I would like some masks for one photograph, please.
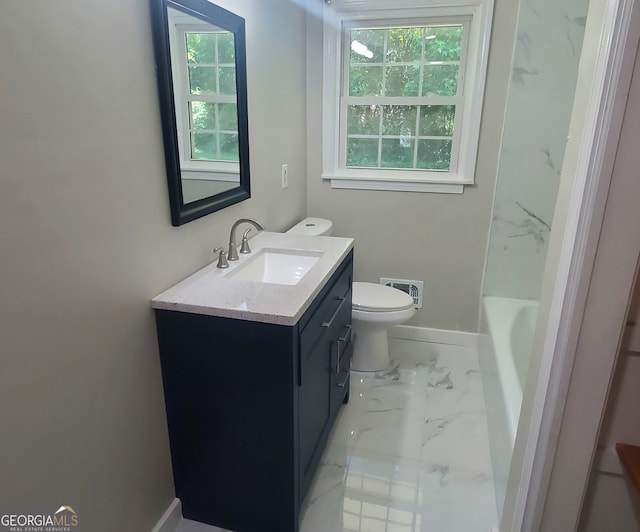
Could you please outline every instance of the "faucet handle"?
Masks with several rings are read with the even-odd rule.
[[[248,241],[247,235],[251,232],[252,228],[248,228],[243,235],[242,240],[241,246],[240,253],[245,254],[251,253],[251,250]]]
[[[222,269],[228,268],[229,264],[227,258],[226,253],[222,247],[218,247],[213,250],[214,253],[219,253],[218,258],[217,268]]]

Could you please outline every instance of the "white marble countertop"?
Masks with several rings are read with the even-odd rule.
[[[353,239],[349,238],[310,236],[262,231],[249,241],[253,252],[239,257],[239,261],[231,261],[228,269],[217,269],[217,259],[205,267],[152,299],[152,308],[285,325],[295,325],[345,257],[353,247]],[[234,270],[251,258],[263,248],[273,248],[320,253],[320,258],[306,275],[296,285],[285,285],[233,279],[228,277]]]

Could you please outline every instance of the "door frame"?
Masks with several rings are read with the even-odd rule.
[[[553,220],[559,251],[554,265],[548,261],[542,288],[551,287],[549,301],[541,300],[540,315],[548,318],[537,329],[542,353],[537,377],[530,386],[531,413],[519,427],[501,526],[504,532],[572,531],[577,527],[609,386],[615,365],[629,293],[638,257],[632,224],[605,242],[607,224],[625,211],[624,198],[640,198],[640,180],[615,183],[619,188],[616,204],[610,190],[640,33],[640,9],[636,0],[591,0],[580,65],[577,90],[561,181],[561,193],[564,184],[569,198],[558,228]],[[612,261],[601,260],[614,249],[619,254],[613,258],[624,267],[614,279],[605,274]],[[599,375],[597,383],[585,376]]]

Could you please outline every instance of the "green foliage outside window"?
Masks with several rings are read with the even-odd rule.
[[[349,96],[358,98],[377,97],[448,97],[457,95],[463,35],[463,25],[458,25],[391,28],[352,29],[349,35],[351,45],[348,87]],[[452,142],[456,109],[456,105],[425,105],[422,101],[420,105],[347,105],[347,167],[411,168],[431,170],[446,170],[450,168]]]
[[[227,32],[186,32],[185,37],[190,98],[187,111],[188,113],[191,144],[191,158],[195,160],[222,161],[239,161],[237,130],[237,107],[235,103],[227,103],[215,100],[217,95],[234,97],[236,93],[234,34]],[[197,96],[206,97],[206,101],[198,100]]]

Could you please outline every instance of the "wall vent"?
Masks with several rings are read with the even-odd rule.
[[[380,278],[380,284],[393,287],[402,291],[410,295],[413,299],[415,308],[420,310],[423,306],[423,297],[424,285],[423,281],[409,280],[386,278]]]

